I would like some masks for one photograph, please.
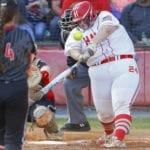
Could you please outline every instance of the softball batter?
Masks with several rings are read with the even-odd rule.
[[[136,97],[139,85],[139,74],[138,67],[134,58],[135,54],[134,47],[132,42],[123,26],[119,24],[119,21],[110,13],[106,11],[102,11],[98,16],[96,16],[90,3],[85,1],[79,3],[74,6],[72,11],[73,19],[78,25],[75,29],[72,30],[66,42],[65,49],[65,55],[70,56],[77,60],[81,60],[86,62],[89,67],[89,75],[91,80],[91,84],[94,103],[97,113],[99,119],[105,131],[105,135],[101,137],[97,140],[97,144],[104,147],[125,147],[126,145],[124,141],[125,135],[129,133],[129,129],[131,125],[132,118],[130,108]],[[83,40],[77,41],[73,38],[73,34],[78,30],[83,33]],[[97,37],[98,41],[97,43],[94,43],[94,38]],[[99,36],[95,35],[99,32]]]

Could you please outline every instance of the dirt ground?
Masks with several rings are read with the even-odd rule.
[[[88,132],[64,132],[63,138],[62,141],[48,141],[44,135],[43,130],[42,130],[39,128],[34,128],[34,130],[32,131],[27,130],[26,137],[26,142],[25,142],[23,150],[96,150],[100,149],[103,150],[106,148],[102,148],[97,145],[96,144],[96,139],[98,139],[102,134],[103,136],[103,132],[101,131],[92,130]],[[126,136],[126,137],[125,141],[127,145],[127,148],[123,148],[122,150],[150,150],[150,130],[131,130],[130,134]]]

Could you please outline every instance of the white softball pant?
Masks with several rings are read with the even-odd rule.
[[[122,59],[120,60],[119,60],[103,64],[95,66],[91,66],[89,69],[89,74],[91,81],[91,86],[94,104],[100,121],[109,122],[113,120],[116,115],[121,114],[129,114],[130,116],[130,107],[131,105],[134,101],[138,91],[139,85],[139,73],[137,65],[134,59]]]

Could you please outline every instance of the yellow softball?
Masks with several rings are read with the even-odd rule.
[[[73,36],[75,40],[79,41],[80,40],[83,38],[83,33],[81,31],[77,31],[75,32],[74,32]]]

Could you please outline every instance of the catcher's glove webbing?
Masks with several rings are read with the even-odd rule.
[[[39,84],[42,78],[40,70],[37,65],[39,60],[40,59],[35,59],[31,65],[28,76],[28,87],[30,88],[34,87]]]

